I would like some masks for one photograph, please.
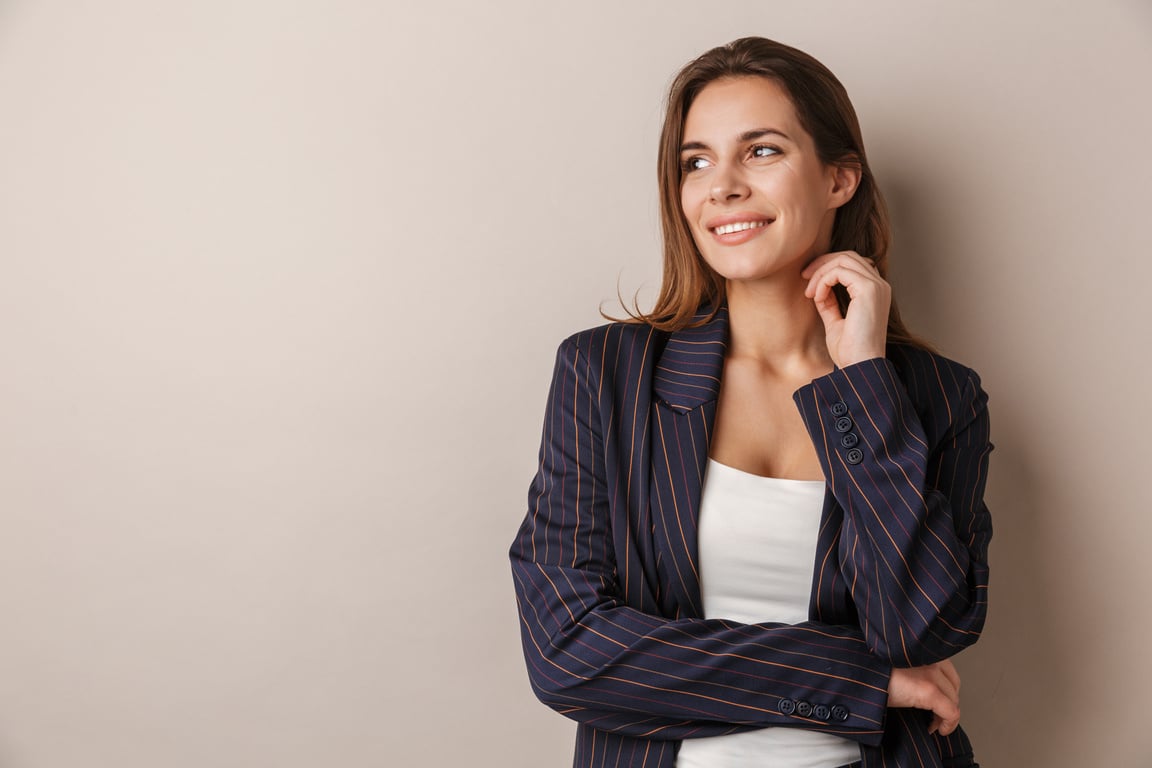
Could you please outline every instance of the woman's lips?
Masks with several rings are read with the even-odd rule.
[[[769,219],[734,221],[715,225],[708,228],[715,239],[724,245],[737,245],[752,239],[761,234],[768,224],[773,222]]]

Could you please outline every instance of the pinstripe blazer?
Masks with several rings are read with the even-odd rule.
[[[832,371],[793,394],[819,456],[827,484],[814,566],[809,621],[792,626],[703,619],[697,560],[696,520],[727,340],[728,312],[723,308],[702,327],[668,334],[640,324],[610,324],[574,335],[560,345],[547,405],[538,473],[530,486],[528,512],[510,551],[529,678],[539,699],[579,722],[574,763],[578,767],[672,768],[681,739],[731,733],[768,726],[798,727],[841,735],[861,743],[863,766],[974,766],[970,744],[962,729],[945,738],[929,734],[927,711],[886,708],[890,668],[921,665],[947,658],[976,641],[985,620],[991,523],[983,498],[990,446],[986,398],[975,372],[944,358],[909,346],[889,345],[887,356]]]

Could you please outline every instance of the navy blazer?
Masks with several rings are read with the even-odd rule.
[[[974,766],[970,743],[961,728],[946,738],[928,734],[929,711],[886,708],[890,668],[922,665],[950,657],[977,640],[985,619],[991,521],[983,499],[990,447],[986,394],[973,370],[910,345],[889,345],[887,356],[838,369],[799,389],[793,396],[819,455],[827,486],[814,565],[809,621],[794,625],[703,619],[697,560],[697,515],[727,342],[728,312],[722,307],[712,320],[700,327],[667,334],[642,324],[613,323],[574,335],[560,345],[547,404],[539,468],[530,488],[528,512],[510,551],[529,678],[539,699],[578,722],[575,767],[672,768],[680,740],[774,726],[797,727],[844,736],[861,743],[863,766]]]

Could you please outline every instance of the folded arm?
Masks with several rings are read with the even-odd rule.
[[[930,397],[931,412],[923,417],[941,419],[928,433],[890,359],[876,358],[838,369],[795,392],[795,398],[816,448],[833,494],[845,513],[840,547],[842,565],[869,648],[881,658],[898,667],[919,666],[946,659],[976,641],[985,622],[988,578],[987,547],[993,529],[983,498],[990,445],[986,398],[976,373],[926,356],[915,373]]]

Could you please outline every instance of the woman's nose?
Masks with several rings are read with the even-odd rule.
[[[740,168],[733,165],[722,165],[715,168],[711,179],[710,196],[714,202],[727,202],[742,199],[748,195],[749,189]]]

